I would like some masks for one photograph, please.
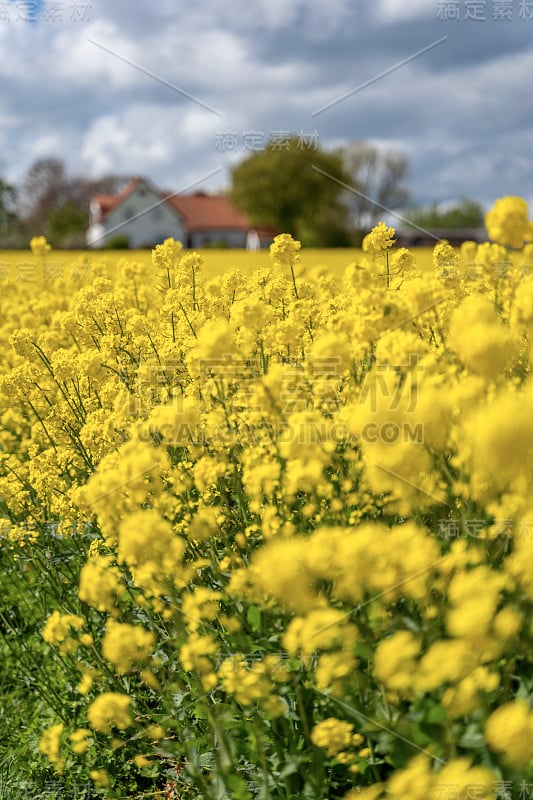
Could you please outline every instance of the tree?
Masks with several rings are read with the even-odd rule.
[[[408,173],[408,160],[404,154],[391,151],[382,151],[367,142],[355,141],[343,147],[338,151],[344,170],[348,176],[347,182],[350,186],[343,197],[351,215],[354,228],[360,233],[374,226],[383,215],[384,211],[398,208],[407,202],[409,193],[404,183]]]
[[[46,229],[50,214],[68,202],[69,196],[70,183],[63,162],[56,158],[39,158],[29,169],[23,182],[21,199],[22,213],[30,235],[44,233],[49,233]]]
[[[16,195],[16,189],[10,184],[0,178],[0,236],[4,239],[8,232],[11,224],[13,223],[16,217],[15,211]]]
[[[447,229],[480,228],[484,226],[484,208],[476,202],[465,198],[458,201],[452,205],[443,206],[435,203],[426,207],[415,208],[406,213],[408,220],[420,228],[430,229],[435,228]]]
[[[97,194],[107,194],[111,195],[115,194],[128,183],[130,182],[132,176],[124,176],[112,174],[96,179],[91,179],[79,176],[71,178],[69,182],[69,203],[87,215],[88,213],[91,197]]]
[[[82,211],[70,202],[69,202],[59,208],[55,209],[50,213],[47,226],[51,245],[55,247],[75,244],[82,247],[86,244],[84,235],[87,224],[87,211]]]
[[[8,249],[19,249],[27,244],[27,240],[20,220],[17,214],[17,188],[0,178],[0,247]]]
[[[344,183],[347,179],[339,154],[303,146],[296,135],[285,140],[283,147],[271,140],[263,151],[253,153],[233,168],[231,173],[232,183],[230,194],[231,200],[246,213],[254,225],[273,226],[279,233],[289,233],[298,238],[305,244],[323,245],[328,234],[331,240],[332,220],[339,235],[346,240],[348,227],[348,216],[346,207],[341,201],[342,187],[338,182]]]
[[[90,199],[95,194],[114,194],[129,178],[112,174],[99,179],[91,179],[69,175],[63,162],[55,157],[40,158],[30,166],[22,185],[21,208],[27,237],[42,234],[47,236],[55,247],[74,242],[78,243],[84,241],[84,234],[88,223]]]

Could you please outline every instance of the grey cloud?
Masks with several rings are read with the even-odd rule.
[[[209,183],[213,188],[227,180],[229,165],[248,153],[244,148],[227,153],[215,147],[217,134],[257,130],[265,135],[282,130],[318,132],[320,143],[327,148],[351,139],[366,139],[403,146],[411,161],[411,188],[414,199],[423,202],[469,196],[488,204],[506,192],[531,198],[532,172],[528,151],[532,131],[529,83],[533,64],[529,55],[533,21],[516,19],[512,22],[443,22],[437,18],[438,0],[414,3],[406,10],[388,0],[275,0],[230,0],[225,4],[209,0],[178,9],[174,0],[92,3],[90,24],[55,26],[42,22],[30,29],[0,24],[0,45],[6,54],[0,72],[3,87],[0,124],[0,174],[18,180],[36,155],[55,147],[72,173],[106,170],[145,174],[164,187],[184,185],[220,166],[224,171]],[[316,117],[311,113],[445,35],[447,41]],[[161,83],[86,42],[88,36],[161,77]],[[170,82],[222,112],[217,118],[163,82]]]

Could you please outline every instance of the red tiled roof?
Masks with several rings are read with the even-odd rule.
[[[192,232],[206,229],[247,230],[251,227],[248,218],[231,204],[230,200],[225,195],[208,195],[200,193],[189,195],[176,195],[171,197],[166,201],[184,218],[188,231]]]
[[[136,178],[129,183],[118,193],[114,195],[110,195],[100,194],[94,195],[91,199],[100,206],[101,214],[102,218],[110,211],[130,195],[137,187],[141,181],[141,178]]]

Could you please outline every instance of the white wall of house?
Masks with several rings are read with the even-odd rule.
[[[92,223],[87,230],[86,237],[87,246],[91,248],[98,248],[103,247],[106,241],[106,234],[105,227],[99,223]]]
[[[193,232],[191,236],[190,248],[196,248],[219,243],[223,243],[227,246],[233,248],[242,248],[246,247],[247,230],[210,229],[209,230]]]
[[[128,237],[130,248],[152,247],[167,238],[171,237],[186,244],[186,233],[184,225],[176,212],[166,203],[161,201],[161,197],[148,186],[141,183],[121,202],[106,215],[102,223],[90,225],[87,234],[87,243],[89,247],[102,247],[116,236],[120,235]]]

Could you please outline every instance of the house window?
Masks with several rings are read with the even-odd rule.
[[[127,220],[131,219],[134,215],[134,210],[130,207],[126,207],[124,213],[124,219]]]

